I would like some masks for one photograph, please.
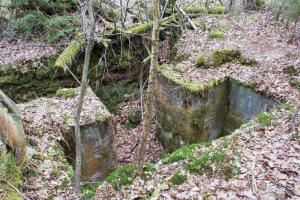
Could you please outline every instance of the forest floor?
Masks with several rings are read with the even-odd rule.
[[[180,62],[182,69],[178,69],[178,64],[165,69],[168,73],[172,73],[172,80],[180,80],[193,81],[203,84],[207,83],[211,80],[220,79],[228,76],[247,84],[254,85],[255,90],[280,102],[280,106],[264,116],[263,119],[255,118],[247,123],[230,135],[213,141],[212,144],[202,145],[191,150],[192,154],[186,149],[179,150],[156,163],[154,171],[150,179],[146,180],[135,178],[132,184],[122,187],[119,191],[114,189],[110,184],[106,183],[100,186],[94,199],[131,199],[152,197],[156,199],[200,199],[204,198],[213,199],[300,199],[300,193],[300,132],[300,110],[299,65],[300,59],[297,41],[289,41],[291,31],[287,30],[280,22],[276,21],[263,12],[246,13],[243,17],[227,16],[210,16],[199,19],[211,28],[184,32],[177,46],[180,53],[184,59]],[[195,67],[196,56],[200,53],[207,55],[215,50],[233,47],[238,48],[244,56],[255,60],[258,64],[254,66],[249,66],[236,62],[226,63],[217,68],[205,69]],[[215,31],[223,32],[226,36],[219,39],[210,39],[209,35]],[[229,175],[223,171],[228,169],[228,164],[232,167]],[[204,168],[207,172],[200,172]],[[193,173],[193,169],[198,173]]]
[[[131,186],[123,187],[119,192],[106,182],[100,187],[94,199],[112,199],[123,198],[130,199],[153,196],[160,199],[189,199],[207,197],[213,199],[300,199],[300,122],[300,91],[299,73],[300,53],[297,41],[288,41],[293,30],[287,30],[282,23],[275,20],[265,12],[255,12],[240,16],[230,16],[226,15],[212,16],[205,16],[198,20],[205,23],[209,29],[204,30],[200,28],[195,31],[185,31],[177,45],[177,50],[184,58],[180,63],[187,67],[179,72],[175,65],[168,70],[175,73],[174,78],[179,79],[191,80],[201,83],[205,83],[213,79],[230,76],[237,80],[255,85],[255,90],[284,103],[281,107],[271,112],[271,123],[266,126],[255,118],[227,137],[213,141],[211,145],[198,147],[193,150],[194,157],[199,158],[212,149],[217,149],[225,153],[228,163],[235,163],[236,171],[233,177],[227,178],[219,174],[224,165],[211,164],[212,174],[199,174],[189,172],[186,167],[191,161],[186,157],[171,163],[166,163],[159,159],[164,152],[155,134],[155,127],[154,122],[148,142],[146,158],[148,162],[156,162],[155,171],[149,180],[135,179]],[[29,142],[38,148],[29,150],[33,157],[26,172],[32,178],[26,178],[23,190],[25,195],[31,199],[49,199],[49,194],[57,198],[75,199],[70,175],[72,171],[61,149],[57,148],[56,140],[61,138],[60,132],[59,119],[46,101],[35,104],[26,104],[20,105],[23,113],[26,131]],[[120,165],[134,162],[137,149],[136,145],[138,136],[143,132],[141,123],[134,128],[126,128],[125,124],[128,119],[129,111],[140,106],[137,98],[119,105],[119,110],[121,114],[113,116],[117,131],[114,144]],[[44,56],[56,55],[59,47],[42,43],[0,39],[0,65],[17,62],[26,63],[30,60],[37,60]],[[211,69],[204,69],[193,67],[198,53],[210,54],[214,49],[237,47],[246,56],[259,62],[259,67],[252,67],[243,65],[237,62],[227,63],[217,68]],[[61,111],[70,110],[73,105],[72,100],[62,100],[54,99],[50,104]],[[177,171],[186,176],[186,181],[178,186],[171,179]],[[222,39],[209,39],[209,34],[214,31],[223,32],[226,36]],[[289,71],[288,67],[293,65],[294,69]],[[20,72],[27,72],[26,66]],[[89,113],[94,109],[90,107]]]

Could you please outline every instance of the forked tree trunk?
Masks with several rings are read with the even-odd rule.
[[[76,110],[74,118],[75,118],[75,127],[76,149],[76,156],[75,177],[75,192],[78,197],[80,197],[80,187],[81,165],[81,144],[80,121],[80,116],[82,108],[85,93],[87,85],[87,78],[91,52],[94,44],[94,39],[95,21],[93,9],[93,0],[87,0],[86,3],[86,9],[84,9],[84,12],[82,16],[86,16],[86,10],[88,14],[87,19],[88,20],[83,19],[83,24],[86,24],[86,36],[87,44],[85,52],[84,64],[83,68],[82,77],[82,81],[80,89],[79,94]]]
[[[153,100],[154,92],[154,69],[158,64],[159,39],[159,19],[160,21],[159,12],[159,4],[158,0],[152,0],[153,25],[152,34],[152,44],[151,61],[149,73],[148,88],[146,99],[145,111],[143,123],[143,131],[140,142],[140,147],[137,156],[137,161],[138,163],[137,168],[137,172],[140,176],[143,172],[143,167],[145,156],[147,138],[149,134],[151,129],[152,111]]]

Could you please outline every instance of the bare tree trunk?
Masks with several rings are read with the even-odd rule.
[[[82,81],[80,89],[79,94],[76,111],[74,116],[75,120],[75,126],[76,148],[76,156],[75,177],[75,192],[78,197],[80,197],[80,187],[81,165],[81,143],[80,122],[80,116],[82,108],[85,93],[88,82],[87,78],[90,59],[91,52],[94,44],[94,39],[95,21],[93,9],[93,0],[87,0],[86,3],[86,7],[84,10],[83,16],[86,16],[86,10],[88,14],[86,21],[83,17],[83,24],[86,24],[86,28],[85,26],[87,44],[85,52],[85,56],[83,69],[82,76]]]
[[[143,166],[145,157],[146,145],[147,138],[149,134],[151,129],[152,111],[153,100],[154,92],[154,69],[158,64],[159,41],[159,23],[160,19],[159,14],[159,5],[158,0],[152,0],[153,25],[152,34],[152,46],[151,61],[149,73],[148,88],[146,99],[145,111],[143,123],[143,131],[140,142],[140,148],[137,157],[138,164],[137,167],[137,172],[140,176],[143,172]]]

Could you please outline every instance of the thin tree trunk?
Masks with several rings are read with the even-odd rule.
[[[85,52],[85,56],[83,69],[82,76],[82,81],[80,89],[79,94],[76,110],[74,118],[75,118],[75,128],[76,148],[76,156],[75,177],[75,192],[78,197],[80,197],[80,187],[81,165],[81,143],[80,122],[80,116],[82,108],[85,93],[88,81],[87,78],[90,59],[91,52],[94,44],[94,39],[95,21],[93,9],[93,0],[87,0],[86,3],[87,8],[88,16],[87,22],[82,22],[87,24],[86,31],[86,36],[87,44]],[[83,16],[85,16],[85,13],[83,13]]]
[[[140,148],[137,157],[138,164],[137,167],[137,172],[140,176],[143,172],[143,166],[145,157],[146,145],[147,138],[149,134],[151,129],[152,111],[153,100],[154,92],[154,69],[158,64],[159,41],[159,20],[160,22],[159,13],[159,5],[158,0],[152,0],[153,25],[152,34],[152,48],[151,61],[149,73],[148,88],[146,99],[145,111],[143,123],[143,131],[142,136],[140,142]]]

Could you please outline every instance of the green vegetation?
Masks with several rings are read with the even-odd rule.
[[[183,73],[184,72],[187,70],[187,66],[183,64],[180,64],[180,63],[176,65],[175,68],[176,71],[179,72]]]
[[[211,32],[209,35],[209,39],[224,39],[226,36],[224,32],[220,32],[219,31],[215,32]]]
[[[286,110],[291,110],[296,106],[293,104],[287,103],[283,103],[278,106],[276,108],[277,111]]]
[[[95,196],[97,188],[99,187],[100,183],[86,183],[88,184],[83,184],[80,189],[81,191],[81,198],[84,199],[91,199]]]
[[[177,185],[181,185],[182,184],[187,180],[187,176],[185,174],[181,174],[181,173],[177,171],[171,178],[170,180],[173,184]]]
[[[189,14],[204,14],[206,10],[204,7],[200,6],[199,6],[195,3],[193,3],[188,6],[184,8],[184,11]]]
[[[22,180],[22,176],[20,168],[17,166],[13,155],[10,153],[6,153],[0,150],[0,187],[2,190],[0,194],[0,199],[5,200],[17,200],[21,199],[21,198],[18,193],[13,190],[11,186],[12,185],[17,188],[21,187],[23,183]]]
[[[291,21],[297,21],[299,20],[300,6],[300,1],[294,0],[271,0],[269,1],[268,2],[268,6],[276,13],[278,13],[278,17],[280,14],[281,16],[282,17]],[[284,10],[286,12],[281,12]]]
[[[187,163],[186,165],[186,169],[191,172],[200,174],[213,175],[215,171],[218,172],[214,175],[218,175],[223,176],[227,179],[229,179],[233,177],[238,172],[237,165],[238,161],[235,160],[231,161],[227,158],[227,156],[224,149],[228,148],[229,144],[226,140],[223,144],[223,149],[211,148],[203,152],[193,160]]]
[[[218,50],[214,50],[211,55],[212,56],[207,56],[201,53],[197,55],[196,60],[195,66],[201,68],[210,68],[219,66],[228,62],[231,62],[235,60],[239,60],[244,61],[240,59],[242,58],[240,50],[235,49],[230,49],[225,48]]]
[[[224,7],[220,5],[215,5],[217,6],[214,6],[208,9],[208,13],[211,14],[223,14],[225,12],[225,8]]]
[[[187,164],[186,169],[191,172],[195,172],[200,174],[205,173],[212,173],[212,165],[217,165],[226,161],[226,155],[224,151],[217,149],[212,149],[204,152],[197,158],[191,162]]]
[[[56,96],[61,97],[65,99],[72,98],[74,98],[76,95],[75,89],[62,88],[56,91]]]
[[[193,144],[185,146],[182,147],[174,151],[174,152],[167,155],[163,158],[161,160],[163,164],[168,164],[176,162],[182,160],[191,160],[195,159],[195,152],[194,150],[198,147],[200,147],[205,145],[205,143],[201,143],[199,144]],[[209,144],[208,142],[207,144]]]
[[[265,0],[257,0],[255,1],[256,7],[261,8],[263,8],[265,5]]]
[[[258,121],[263,125],[266,126],[270,126],[272,123],[274,119],[273,115],[271,113],[265,112],[260,113],[257,117]]]
[[[211,67],[212,65],[213,67],[213,64],[209,57],[201,53],[197,55],[196,58],[196,67],[202,68],[206,69]]]
[[[120,102],[126,101],[130,98],[129,94],[135,92],[133,91],[138,90],[138,82],[133,81],[133,82],[125,80],[120,81],[113,84],[99,86],[98,90],[96,92],[100,97],[100,98],[106,106],[109,111],[112,112],[116,112],[117,110],[117,104],[122,103]]]
[[[237,59],[237,60],[241,58],[241,52],[239,50],[233,49],[229,49],[223,48],[225,49],[216,50],[212,52],[212,58],[213,56],[214,64],[217,66],[219,66],[223,64],[228,62],[232,62],[233,60]]]
[[[121,189],[122,186],[130,185],[133,181],[136,176],[137,176],[136,171],[136,165],[134,164],[128,164],[117,169],[109,175],[106,179],[107,183],[108,182],[117,190]],[[155,166],[154,165],[149,163],[145,163],[144,166],[144,171],[141,178],[145,179],[143,180],[148,180],[152,175],[155,170]]]
[[[290,76],[297,76],[299,73],[296,68],[292,65],[288,66],[283,69],[283,73],[284,73]]]
[[[46,36],[45,39],[49,42],[55,42],[64,37],[73,33],[77,29],[78,25],[74,16],[69,15],[68,13],[76,9],[76,5],[78,4],[78,0],[65,0],[61,1],[51,0],[12,0],[11,2],[10,9],[16,12],[16,17],[12,22],[11,28],[13,33],[21,35],[27,38],[37,38],[35,34],[43,32]]]
[[[133,108],[130,112],[128,118],[128,120],[125,125],[128,128],[134,128],[141,122],[142,118],[142,114],[140,110],[135,108]]]
[[[292,79],[290,82],[290,85],[294,87],[300,91],[300,81],[296,79]]]

